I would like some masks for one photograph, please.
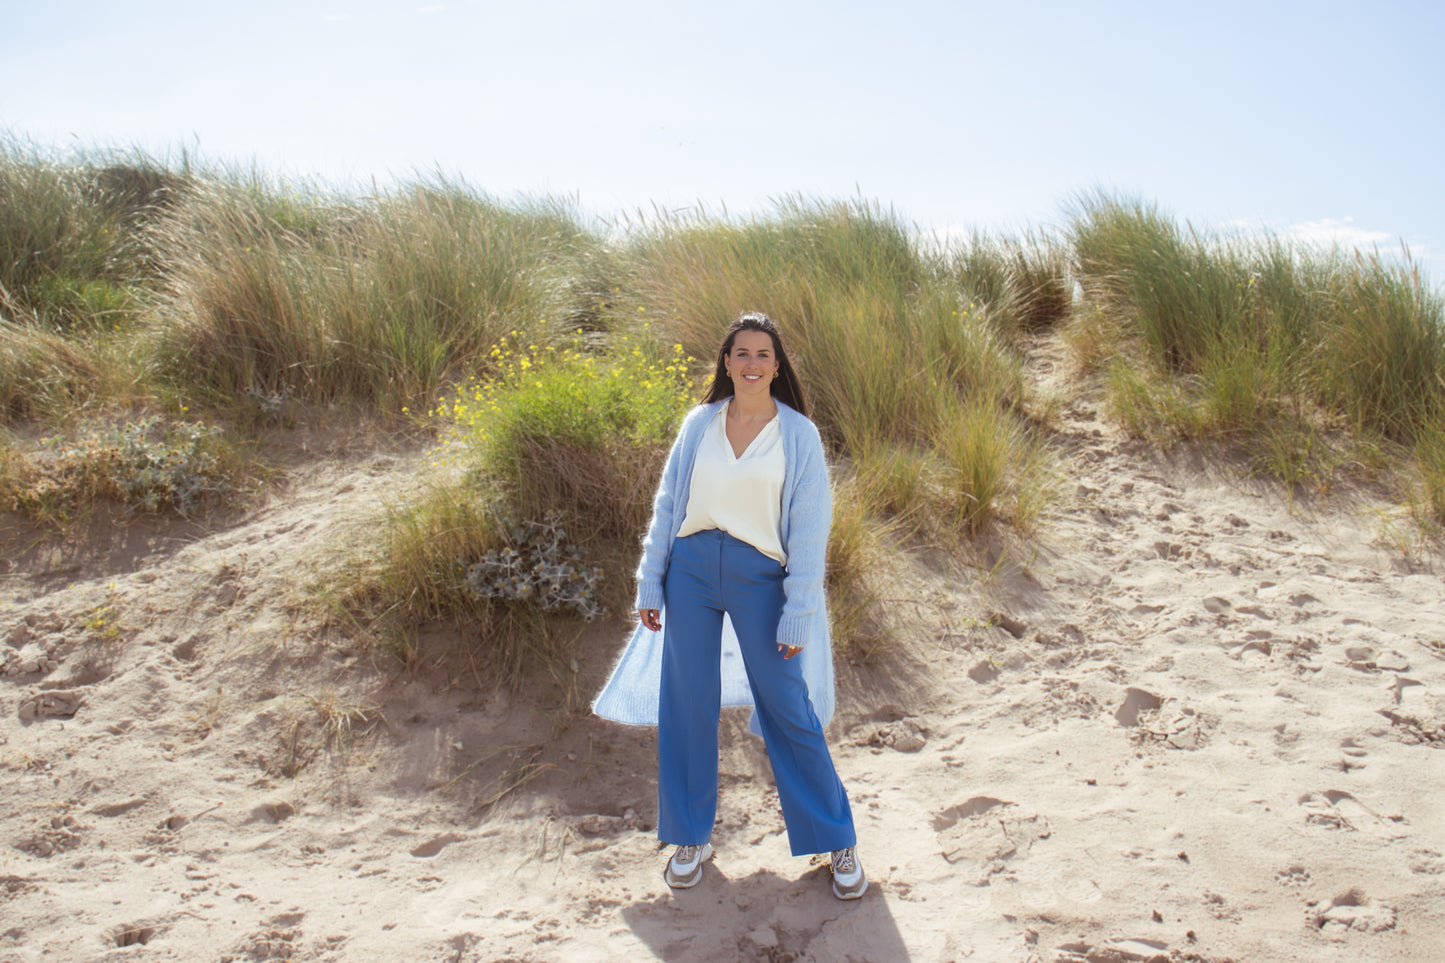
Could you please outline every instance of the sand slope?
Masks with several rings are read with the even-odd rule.
[[[564,960],[1401,961],[1445,960],[1445,579],[1375,544],[1382,505],[1360,490],[1289,507],[1283,493],[1185,453],[1166,458],[1116,436],[1082,399],[1069,407],[1061,440],[1071,450],[1069,497],[1028,558],[1013,552],[992,574],[935,558],[902,558],[887,587],[901,644],[876,666],[843,667],[835,758],[852,795],[872,890],[855,905],[831,898],[823,865],[790,857],[763,753],[737,716],[725,720],[717,854],[695,891],[669,892],[654,836],[652,735],[558,709],[552,685],[518,695],[478,687],[466,673],[441,667],[402,673],[310,628],[288,601],[337,534],[404,488],[417,468],[412,456],[346,457],[301,470],[263,507],[224,530],[150,521],[93,533],[80,544],[33,546],[11,518],[0,583],[0,960]],[[583,636],[583,686],[595,686],[626,629],[614,623]]]

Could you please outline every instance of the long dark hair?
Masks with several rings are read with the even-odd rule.
[[[765,314],[758,312],[743,312],[729,327],[718,352],[714,375],[703,400],[705,404],[723,400],[735,395],[735,385],[727,372],[726,359],[734,344],[737,334],[742,331],[759,331],[768,334],[771,338],[778,367],[777,374],[770,383],[770,392],[773,397],[806,416],[808,411],[801,383],[789,359],[778,325]]]

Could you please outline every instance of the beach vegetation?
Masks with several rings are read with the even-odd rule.
[[[1042,325],[1060,305],[1039,290],[1063,291],[1063,262],[1040,245],[1001,247],[991,255],[984,250],[992,243],[981,238],[961,250],[927,249],[896,215],[875,205],[790,198],[780,202],[772,216],[737,222],[711,220],[699,213],[666,216],[637,226],[624,252],[629,286],[618,293],[614,324],[620,330],[641,320],[692,355],[712,360],[720,332],[741,309],[760,310],[778,319],[789,351],[804,374],[812,415],[834,456],[857,476],[860,489],[906,531],[919,519],[954,518],[951,539],[976,534],[983,521],[1006,514],[1014,485],[1028,482],[1002,470],[996,485],[971,493],[975,509],[958,512],[959,489],[944,463],[969,410],[991,408],[1000,424],[999,447],[1014,464],[1026,460],[1027,432],[1012,429],[1025,422],[1029,391],[1014,338],[1020,329]],[[1043,280],[1056,268],[1059,273],[1054,289]]]
[[[441,175],[356,191],[256,170],[103,152],[59,156],[9,137],[0,152],[0,507],[65,525],[105,499],[141,512],[192,513],[241,493],[262,469],[242,452],[251,436],[282,434],[323,418],[355,418],[435,444],[429,471],[370,524],[364,544],[324,589],[333,611],[407,660],[418,658],[418,626],[444,620],[477,627],[474,657],[514,681],[539,664],[565,682],[580,621],[629,611],[637,547],[672,433],[711,375],[720,332],[741,310],[763,310],[779,322],[832,462],[836,505],[828,587],[842,652],[859,660],[887,647],[875,574],[890,551],[925,546],[963,554],[996,533],[1025,539],[1044,526],[1062,485],[1061,456],[1071,443],[1054,425],[1070,388],[1037,384],[1024,359],[1047,336],[1066,346],[1078,384],[1101,387],[1104,414],[1131,436],[1164,447],[1186,444],[1237,454],[1246,471],[1278,482],[1288,499],[1331,492],[1346,475],[1390,480],[1422,533],[1445,525],[1445,301],[1410,258],[1308,247],[1274,234],[1208,231],[1180,223],[1151,202],[1094,191],[1074,200],[1062,230],[935,241],[875,202],[787,197],[744,219],[694,209],[591,222],[568,200],[498,199]]]
[[[251,464],[211,426],[195,422],[166,420],[154,415],[119,423],[98,422],[82,426],[71,434],[44,438],[38,447],[5,446],[4,467],[0,472],[0,508],[63,527],[88,515],[101,501],[117,502],[138,513],[172,512],[186,517],[216,503],[250,477]]]
[[[1222,235],[1179,225],[1152,204],[1095,193],[1077,200],[1068,236],[1082,298],[1070,323],[1069,342],[1081,367],[1105,372],[1108,410],[1130,434],[1169,445],[1188,439],[1240,451],[1257,472],[1282,482],[1291,500],[1300,489],[1326,493],[1341,472],[1363,468],[1375,474],[1383,441],[1429,451],[1427,438],[1445,416],[1445,304],[1406,254],[1400,259],[1299,246],[1273,235]]]
[[[435,620],[460,620],[487,640],[476,660],[515,684],[529,667],[544,666],[566,687],[575,671],[575,619],[590,620],[630,609],[635,548],[650,515],[651,499],[672,437],[695,393],[690,360],[677,345],[655,351],[651,342],[619,345],[615,351],[589,350],[585,339],[558,344],[519,343],[520,332],[512,332],[488,353],[487,374],[460,386],[431,412],[442,431],[428,484],[408,504],[391,509],[379,529],[385,534],[367,563],[354,570],[347,603],[353,617],[370,623],[405,654],[412,646],[403,627]]]
[[[216,398],[232,399],[252,389],[267,393],[290,391],[307,402],[372,404],[390,411],[426,407],[454,380],[487,367],[487,351],[511,330],[523,330],[534,339],[544,336],[540,321],[568,317],[574,310],[568,281],[578,257],[596,242],[560,202],[504,206],[462,185],[438,179],[367,199],[341,197],[312,184],[274,185],[258,174],[207,179],[190,191],[172,215],[156,224],[151,241],[168,270],[150,317],[166,372],[174,379]]]

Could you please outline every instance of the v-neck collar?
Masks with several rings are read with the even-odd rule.
[[[776,410],[774,415],[757,433],[740,454],[736,453],[726,431],[726,422],[732,399],[728,398],[724,403],[719,416],[719,428],[722,436],[723,446],[730,459],[730,464],[735,464],[743,460],[758,443],[761,438],[779,423],[779,414]]]

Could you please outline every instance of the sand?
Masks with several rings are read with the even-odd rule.
[[[1440,571],[1379,539],[1390,503],[1365,484],[1297,498],[1187,447],[1167,455],[1121,437],[1083,390],[1060,419],[1070,483],[1043,533],[989,569],[930,550],[903,551],[882,576],[897,644],[868,666],[840,665],[840,711],[829,732],[852,799],[871,890],[854,904],[830,896],[825,865],[789,855],[765,756],[738,714],[725,718],[716,854],[697,889],[674,893],[661,880],[666,854],[655,841],[653,735],[570,710],[545,678],[511,694],[440,658],[458,639],[429,632],[422,664],[404,671],[295,608],[322,558],[418,477],[423,453],[341,454],[299,466],[257,507],[225,525],[149,519],[93,527],[70,541],[42,540],[8,517],[0,583],[0,960],[615,961],[1421,961],[1445,959],[1445,587]],[[615,622],[587,629],[580,642],[581,695],[595,690],[628,629]]]

